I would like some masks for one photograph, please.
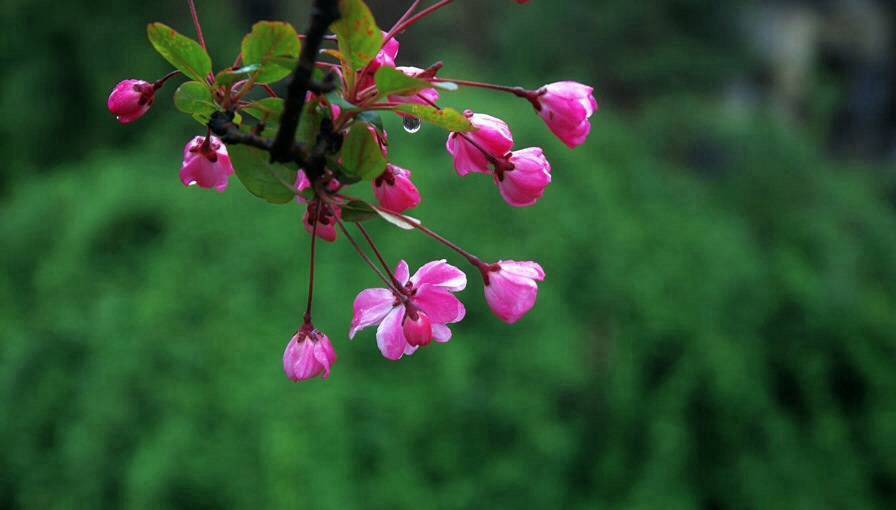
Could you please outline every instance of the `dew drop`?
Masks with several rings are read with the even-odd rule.
[[[403,120],[403,127],[405,131],[411,134],[417,133],[421,128],[421,122],[418,118],[410,117],[405,117]]]

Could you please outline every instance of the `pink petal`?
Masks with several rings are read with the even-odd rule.
[[[408,280],[409,270],[408,264],[402,259],[398,264],[395,270],[394,274],[397,280],[403,285],[407,284]]]
[[[401,322],[405,313],[404,305],[393,308],[392,310],[379,325],[377,332],[377,343],[380,350],[384,357],[391,360],[398,360],[404,355],[406,350],[409,345],[405,339]]]
[[[534,279],[539,281],[543,281],[545,277],[545,273],[541,265],[532,261],[527,261],[519,262],[511,260],[501,260],[498,263],[502,271],[511,274],[526,278]]]
[[[433,337],[437,342],[442,343],[448,342],[451,338],[452,334],[451,330],[446,325],[438,324],[433,324],[432,329]]]
[[[446,288],[425,284],[418,288],[416,293],[412,299],[414,304],[426,313],[429,317],[433,325],[438,324],[454,323],[462,320],[465,315],[465,306]]]
[[[373,325],[379,324],[393,308],[395,299],[391,291],[383,288],[375,288],[365,290],[358,294],[354,302],[354,315],[349,333],[349,339],[353,338],[358,331]]]
[[[485,288],[485,297],[490,307],[496,316],[508,324],[512,324],[518,321],[534,307],[537,297],[538,289],[537,285],[532,279],[499,272],[490,273],[490,282]]]
[[[444,259],[430,262],[421,267],[414,275],[411,280],[415,287],[427,284],[445,288],[453,292],[457,292],[464,289],[467,282],[466,275],[459,269],[449,264]]]

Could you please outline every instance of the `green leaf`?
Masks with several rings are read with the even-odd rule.
[[[258,71],[261,69],[261,65],[257,64],[253,64],[236,69],[227,69],[220,72],[216,75],[215,82],[217,86],[229,87],[238,81],[248,78],[249,75]]]
[[[359,177],[366,180],[372,180],[382,174],[386,167],[387,163],[376,137],[371,133],[369,124],[362,122],[356,122],[351,128],[343,144],[341,153],[345,170],[348,175]]]
[[[457,111],[450,108],[437,109],[433,107],[429,106],[414,104],[404,104],[396,107],[395,110],[414,116],[423,121],[437,126],[452,132],[470,132],[474,130],[472,125],[466,116]]]
[[[174,102],[177,109],[185,113],[192,114],[203,113],[210,114],[218,109],[211,92],[205,83],[201,83],[196,81],[189,81],[180,85],[176,91],[174,97]]]
[[[182,72],[188,77],[199,82],[204,82],[212,71],[212,62],[206,51],[195,41],[178,33],[173,29],[161,23],[153,23],[148,25],[147,32],[149,40],[158,53],[162,55],[169,63]]]
[[[278,123],[283,112],[285,103],[284,99],[270,97],[255,101],[242,108],[243,111],[257,119],[266,123]]]
[[[422,90],[432,88],[432,86],[429,82],[419,79],[411,77],[396,69],[388,67],[382,67],[375,73],[375,81],[379,96],[408,96],[413,95]]]
[[[320,130],[321,123],[323,119],[323,115],[319,109],[320,101],[314,101],[305,104],[302,117],[296,133],[296,138],[307,146],[312,147],[316,143]]]
[[[405,215],[400,216],[375,206],[369,206],[382,218],[393,225],[405,230],[412,230],[416,228],[416,226],[422,223],[418,219]]]
[[[295,197],[295,192],[293,188],[297,175],[297,171],[281,164],[271,164],[268,153],[259,149],[242,145],[234,145],[227,148],[229,153],[236,175],[250,193],[273,204],[283,204],[291,202]]]
[[[255,77],[257,83],[263,84],[276,82],[290,75],[294,68],[294,63],[301,51],[301,44],[295,29],[288,23],[282,22],[260,21],[254,25],[251,32],[244,37],[241,48],[244,63],[248,65],[258,64],[260,69]]]
[[[363,68],[376,56],[383,44],[383,35],[370,10],[363,0],[339,0],[341,18],[331,26],[332,31],[338,36],[339,51],[353,70],[359,70]]]
[[[372,206],[365,202],[360,200],[352,200],[341,206],[342,218],[343,221],[352,222],[362,222],[379,217],[379,214]]]

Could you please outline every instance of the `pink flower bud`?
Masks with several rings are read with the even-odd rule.
[[[115,115],[120,124],[129,124],[141,118],[150,108],[154,100],[155,89],[153,85],[145,81],[131,79],[122,81],[114,88],[109,97],[107,105],[110,112]]]
[[[317,221],[317,237],[328,242],[334,242],[337,237],[337,232],[336,227],[337,219],[341,219],[342,215],[340,207],[332,204],[320,203],[318,211],[318,202],[313,202],[308,205],[303,221],[304,227],[309,234],[313,233],[314,222]]]
[[[533,205],[543,196],[545,189],[551,182],[551,167],[541,148],[527,148],[512,153],[508,160],[513,166],[513,170],[496,172],[495,179],[502,196],[507,203],[515,207],[524,207]]]
[[[479,173],[489,173],[490,157],[497,159],[503,158],[513,147],[513,139],[512,134],[507,124],[501,120],[486,114],[475,114],[467,110],[466,114],[476,131],[462,134],[456,133],[450,133],[446,146],[448,151],[454,158],[455,169],[459,175],[464,176],[472,172]]]
[[[391,211],[399,213],[412,209],[419,205],[421,201],[420,193],[411,180],[411,172],[389,163],[383,173],[373,181],[374,192],[381,206]]]
[[[414,347],[417,347],[429,345],[433,339],[432,324],[428,316],[420,310],[413,311],[406,311],[403,326],[403,333],[408,344]]]
[[[179,177],[185,186],[197,185],[202,188],[209,189],[214,189],[219,192],[225,191],[228,186],[228,179],[234,172],[226,147],[217,137],[212,136],[206,141],[206,137],[197,136],[185,146],[183,162]]]
[[[545,274],[541,266],[535,262],[500,261],[488,269],[484,274],[485,286],[485,297],[493,313],[500,319],[509,324],[513,324],[519,320],[533,308],[537,299],[538,287],[536,282],[544,280]]]
[[[329,339],[325,334],[308,326],[302,328],[288,343],[283,356],[284,370],[288,378],[295,382],[307,380],[322,374],[323,379],[329,378],[331,366],[337,361],[337,355]]]
[[[546,85],[539,90],[535,99],[540,106],[539,114],[544,120],[553,133],[570,148],[574,148],[584,143],[591,131],[591,126],[588,119],[598,110],[598,105],[593,95],[593,88],[576,82],[566,81]]]
[[[309,203],[305,196],[309,195],[302,192],[304,192],[312,187],[310,180],[307,177],[304,170],[299,170],[297,173],[295,185],[296,190],[301,194],[296,196],[296,202],[303,204]],[[326,189],[333,193],[337,192],[342,186],[338,179],[332,178],[327,182]]]
[[[407,104],[417,104],[426,106],[430,106],[438,101],[440,97],[438,91],[434,88],[428,88],[409,96],[389,96],[389,101],[394,103]],[[397,67],[396,69],[401,71],[408,76],[414,77],[425,71],[416,67]],[[397,113],[404,118],[408,116],[402,113]]]
[[[395,62],[400,48],[400,43],[393,37],[387,42],[374,58],[360,74],[360,78],[357,89],[362,91],[375,85],[374,77],[379,68],[386,67],[394,68],[396,66]],[[382,36],[386,36],[385,31]]]

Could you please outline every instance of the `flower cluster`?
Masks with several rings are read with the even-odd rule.
[[[468,110],[461,112],[439,104],[445,92],[468,86],[509,93],[527,101],[551,130],[570,149],[586,142],[597,107],[592,88],[572,81],[552,83],[533,90],[443,77],[441,62],[425,68],[398,65],[400,44],[396,36],[453,1],[441,0],[421,10],[417,1],[388,31],[381,31],[363,0],[315,0],[311,25],[304,36],[284,22],[258,22],[244,39],[234,64],[214,73],[193,1],[188,2],[199,40],[193,40],[158,22],[148,26],[151,45],[177,69],[154,83],[130,79],[115,86],[107,106],[122,124],[134,123],[150,110],[158,90],[171,78],[182,75],[189,79],[180,85],[174,96],[175,105],[205,127],[205,133],[187,142],[179,178],[184,185],[225,192],[234,173],[249,192],[273,204],[296,203],[305,210],[301,221],[310,236],[310,270],[307,308],[301,325],[286,347],[283,358],[285,373],[293,382],[328,376],[338,357],[328,336],[313,327],[312,312],[317,241],[347,240],[384,285],[358,293],[348,337],[375,325],[377,345],[385,359],[397,360],[433,343],[446,343],[453,336],[449,326],[462,321],[467,311],[456,295],[467,287],[467,274],[442,259],[425,264],[412,275],[405,260],[392,268],[362,223],[379,218],[406,230],[416,230],[450,248],[473,266],[482,278],[485,301],[498,319],[512,325],[533,309],[545,272],[537,262],[506,260],[485,262],[404,213],[418,207],[423,199],[410,171],[390,161],[388,136],[380,115],[397,114],[407,131],[416,132],[424,122],[448,131],[446,146],[458,175],[485,174],[491,177],[504,201],[512,207],[531,207],[543,197],[552,179],[552,168],[542,148],[518,147],[508,123],[490,114]],[[353,186],[367,182],[374,204],[348,193]],[[274,84],[291,77],[285,98],[280,96]]]

